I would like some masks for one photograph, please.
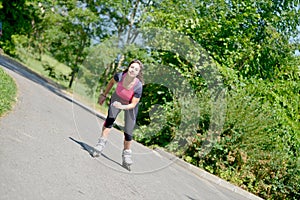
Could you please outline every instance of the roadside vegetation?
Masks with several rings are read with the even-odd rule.
[[[0,69],[0,111],[0,117],[12,109],[12,107],[16,101],[16,97],[17,89],[16,85],[13,79],[1,68]]]
[[[40,56],[41,59],[37,59],[35,54],[22,47],[18,47],[16,50],[18,57],[19,62],[24,66],[28,68],[41,76],[45,77],[50,80],[58,84],[60,88],[70,95],[75,99],[93,108],[102,112],[102,113],[106,113],[107,108],[106,105],[102,106],[97,105],[97,96],[91,95],[89,92],[88,86],[83,84],[81,80],[76,81],[72,88],[68,88],[69,82],[69,75],[71,72],[70,68],[64,64],[59,62],[54,58],[46,54]]]
[[[190,163],[218,176],[265,199],[284,199],[293,200],[300,199],[300,74],[299,1],[290,0],[282,1],[267,0],[223,1],[208,0],[198,1],[164,1],[148,0],[118,1],[114,0],[100,1],[73,0],[59,1],[44,0],[42,4],[36,1],[24,0],[22,1],[5,1],[0,4],[0,21],[3,21],[3,35],[0,39],[0,45],[4,52],[17,59],[64,86],[65,89],[80,99],[95,105],[97,98],[115,72],[121,70],[134,58],[138,58],[145,63],[145,85],[138,118],[138,128],[135,135],[135,140],[152,147],[161,147]]]

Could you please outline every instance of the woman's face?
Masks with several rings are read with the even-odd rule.
[[[131,77],[135,77],[139,74],[140,70],[140,65],[137,63],[133,63],[129,66],[128,71],[128,75]]]

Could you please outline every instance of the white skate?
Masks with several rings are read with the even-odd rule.
[[[131,171],[130,167],[133,163],[132,158],[132,151],[129,149],[125,150],[123,150],[122,157],[122,163],[123,167],[130,171]]]
[[[98,141],[98,142],[95,146],[91,152],[91,155],[94,157],[99,157],[106,145],[107,141],[108,140],[104,138],[100,138]]]

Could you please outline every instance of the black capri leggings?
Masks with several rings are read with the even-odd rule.
[[[124,110],[125,124],[124,131],[125,141],[131,141],[133,136],[133,131],[135,126],[138,109],[138,104],[135,108],[127,110]],[[110,104],[107,117],[104,124],[104,127],[108,128],[112,128],[113,124],[121,110],[113,106],[111,102]]]

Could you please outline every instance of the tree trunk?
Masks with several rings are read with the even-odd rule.
[[[69,81],[69,86],[67,87],[71,88],[73,84],[73,82],[75,78],[76,72],[72,71],[71,76],[70,83]]]

